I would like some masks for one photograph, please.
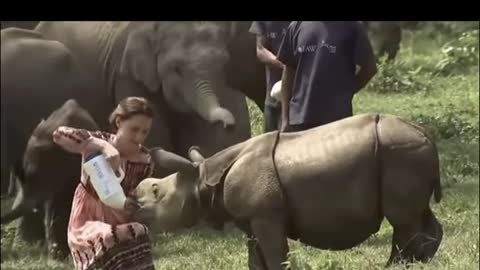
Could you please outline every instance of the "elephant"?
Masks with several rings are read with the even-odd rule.
[[[1,31],[1,160],[1,180],[2,196],[8,188],[9,195],[13,195],[13,188],[20,188],[15,178],[22,174],[23,169],[22,157],[24,153],[30,136],[40,120],[47,117],[67,100],[71,98],[76,99],[79,103],[88,105],[92,100],[81,93],[91,85],[88,74],[80,67],[68,49],[60,42],[46,39],[38,32],[31,30],[15,28],[9,28]],[[36,211],[27,212],[19,221],[17,227],[17,236],[29,243],[45,239],[44,222],[45,209],[43,201],[36,205]],[[47,91],[52,95],[45,98]]]
[[[380,58],[387,54],[387,61],[391,61],[395,59],[398,52],[400,48],[400,44],[402,39],[402,27],[400,22],[392,21],[378,21],[374,22],[364,22],[371,35],[376,41],[377,45],[377,58]]]
[[[38,122],[42,117],[46,117],[54,110],[58,108],[69,98],[75,98],[81,103],[88,103],[89,99],[81,94],[83,90],[87,89],[90,83],[87,76],[76,62],[67,48],[60,41],[46,40],[40,33],[30,30],[14,28],[1,30],[1,139],[1,188],[3,196],[9,187],[9,180],[15,178],[11,168],[18,169],[21,165],[20,161],[29,137]],[[46,90],[53,94],[46,101],[44,97]],[[51,72],[54,67],[56,72]],[[9,190],[10,195],[14,190]],[[10,183],[10,188],[14,187]]]
[[[0,23],[0,27],[1,29],[13,27],[25,29],[29,29],[30,30],[35,28],[39,22],[40,21],[1,21]]]
[[[17,195],[11,211],[1,216],[1,223],[6,224],[24,215],[41,205],[45,206],[41,209],[45,211],[44,230],[48,254],[58,259],[64,259],[69,253],[67,241],[67,227],[75,189],[79,183],[81,166],[81,156],[69,153],[53,142],[52,134],[59,126],[68,126],[92,131],[99,130],[97,125],[90,114],[73,99],[69,99],[62,106],[57,109],[45,120],[41,120],[32,133],[28,141],[22,161],[22,168],[16,177]]]
[[[107,91],[97,90],[97,93],[113,93],[113,96],[97,94],[97,99],[114,100],[118,102],[121,98],[132,95],[146,96],[155,103],[157,112],[148,146],[159,146],[185,155],[187,152],[178,152],[187,145],[196,144],[188,135],[196,133],[199,140],[210,140],[211,136],[220,138],[214,144],[227,140],[222,146],[204,146],[213,153],[225,147],[250,137],[250,125],[245,95],[253,99],[259,106],[263,106],[265,83],[264,67],[256,59],[255,37],[248,33],[249,22],[40,22],[35,29],[47,38],[60,41],[68,47],[82,66],[91,71],[96,83],[94,88],[106,89]],[[214,124],[205,129],[205,120],[211,123],[221,122],[223,127],[234,126],[234,131],[226,131]],[[93,110],[92,114],[101,127],[105,125],[99,117]],[[191,117],[193,111],[197,117]]]
[[[216,228],[222,228],[223,223],[232,222],[248,236],[249,269],[282,269],[282,263],[286,261],[289,248],[287,239],[295,239],[306,245],[320,249],[340,251],[357,246],[379,230],[383,219],[387,219],[393,228],[392,247],[387,266],[406,260],[428,261],[435,255],[443,237],[443,228],[436,218],[429,204],[432,193],[437,203],[442,199],[442,191],[440,181],[439,158],[435,143],[422,128],[395,115],[367,113],[357,115],[304,131],[288,133],[271,132],[260,135],[225,149],[207,158],[202,157],[200,148],[193,146],[188,153],[195,165],[163,178],[147,178],[140,182],[131,197],[140,207],[135,215],[137,219],[147,223],[151,230],[172,231],[191,227],[205,220]]]
[[[198,144],[208,153],[214,153],[228,146],[250,138],[251,134],[248,110],[244,94],[248,95],[265,86],[262,77],[252,76],[259,66],[256,60],[254,39],[244,39],[245,23],[225,22],[40,22],[34,30],[9,28],[2,31],[2,178],[14,166],[17,172],[23,168],[20,160],[29,136],[37,122],[70,98],[76,99],[93,117],[100,129],[108,129],[108,115],[119,100],[131,95],[147,97],[154,104],[155,118],[147,146],[158,146],[181,155],[186,156],[186,145]],[[32,233],[25,241],[41,239],[44,234],[41,230],[42,207],[38,205],[39,212],[25,215],[22,219],[30,228],[19,234]],[[173,172],[167,169],[158,171],[158,178]],[[235,44],[241,41],[248,44]]]

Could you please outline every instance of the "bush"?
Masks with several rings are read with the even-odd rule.
[[[448,42],[442,47],[441,51],[443,55],[443,59],[437,63],[436,67],[437,71],[437,74],[446,75],[463,73],[474,67],[478,68],[479,58],[479,29],[475,30],[471,30],[460,34],[458,38],[454,38],[452,41]]]
[[[411,69],[406,63],[400,60],[392,61],[390,62],[386,60],[386,56],[379,59],[379,60],[377,73],[367,86],[366,90],[374,92],[386,94],[389,93],[411,93],[423,91],[428,92],[431,88],[430,79],[425,76],[429,74],[422,71],[422,67],[420,66],[415,69]]]
[[[464,141],[472,142],[473,141],[478,141],[479,137],[479,127],[478,122],[475,121],[475,116],[472,116],[470,111],[466,109],[462,110],[448,107],[444,111],[440,111],[428,114],[430,115],[422,114],[416,115],[412,120],[427,129],[429,133],[433,135],[436,140],[441,139],[450,139],[456,137]]]
[[[434,37],[440,34],[446,35],[457,36],[459,34],[467,31],[479,29],[479,21],[434,21],[432,22],[421,22],[416,25],[416,29],[425,32],[426,36]]]

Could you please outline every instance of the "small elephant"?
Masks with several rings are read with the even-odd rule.
[[[357,246],[379,230],[382,221],[385,217],[393,227],[392,248],[387,266],[402,259],[427,261],[435,255],[443,236],[442,226],[435,217],[429,205],[432,194],[438,203],[442,196],[440,182],[439,157],[435,145],[420,127],[392,115],[376,114],[361,114],[305,131],[293,133],[282,133],[272,132],[257,136],[223,150],[204,160],[199,150],[194,147],[189,151],[191,160],[200,163],[197,167],[183,170],[164,178],[147,178],[138,185],[134,193],[134,199],[141,205],[136,217],[159,230],[173,230],[192,226],[205,219],[217,228],[221,228],[224,222],[232,221],[248,235],[249,263],[250,269],[282,269],[282,263],[287,260],[288,245],[287,238],[296,239],[307,245],[321,249],[344,250]]]
[[[28,141],[22,162],[23,166],[17,173],[16,184],[18,191],[11,211],[2,215],[0,223],[4,224],[23,216],[28,217],[33,208],[39,208],[45,211],[44,226],[46,243],[50,255],[60,259],[65,258],[69,253],[67,242],[67,226],[75,189],[80,180],[81,156],[69,153],[53,142],[52,133],[60,126],[67,126],[94,131],[98,130],[98,126],[88,112],[74,100],[67,100],[63,105],[52,113],[46,120],[42,120],[33,131]],[[25,220],[22,225],[26,226]]]
[[[402,27],[400,22],[392,21],[378,21],[374,22],[365,22],[365,24],[370,31],[371,35],[377,44],[377,58],[384,57],[382,56],[387,55],[387,60],[391,61],[395,59],[400,48],[402,37]]]
[[[20,168],[22,156],[29,138],[41,118],[46,118],[52,112],[58,108],[69,98],[73,98],[82,104],[88,104],[91,98],[81,93],[91,85],[87,75],[78,64],[68,49],[60,42],[46,39],[39,33],[31,30],[15,28],[1,30],[1,157],[1,170],[2,196],[8,188],[8,180],[15,178],[11,172],[12,168]]]

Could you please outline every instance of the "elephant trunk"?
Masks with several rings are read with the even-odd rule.
[[[221,122],[224,128],[235,125],[235,121],[234,117],[231,112],[224,108],[219,105],[218,99],[214,91],[210,80],[199,80],[195,82],[195,90],[196,95],[194,101],[192,105],[195,111],[204,119],[212,123]]]

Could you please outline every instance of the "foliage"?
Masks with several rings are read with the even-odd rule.
[[[379,93],[402,93],[425,92],[431,90],[431,85],[429,80],[421,73],[422,69],[421,65],[412,70],[404,61],[399,60],[388,62],[386,56],[379,59],[378,68],[378,72],[370,82],[367,87],[367,90]]]
[[[427,21],[425,22],[421,22],[418,24],[416,29],[423,32],[431,37],[440,34],[449,36],[453,35],[457,35],[464,32],[472,30],[479,29],[479,21]]]
[[[476,66],[478,70],[479,56],[479,29],[462,32],[458,38],[453,38],[452,41],[448,42],[443,46],[441,50],[443,57],[443,59],[437,63],[436,67],[438,71],[438,73],[443,75],[455,73],[460,73],[473,66]]]

